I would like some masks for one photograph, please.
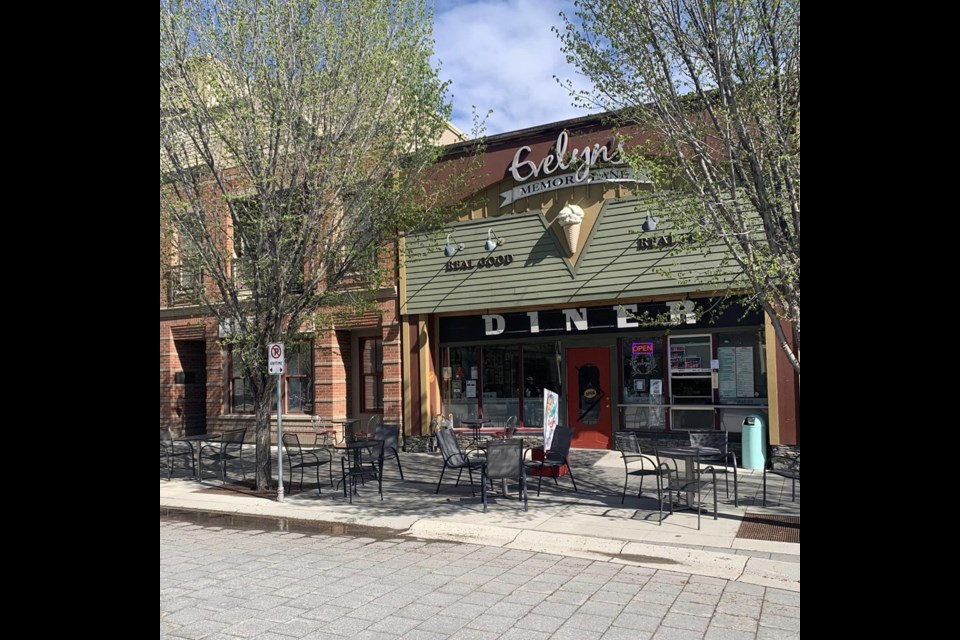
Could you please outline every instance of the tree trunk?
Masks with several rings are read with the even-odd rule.
[[[256,478],[256,490],[263,491],[270,489],[272,485],[272,462],[270,444],[271,407],[270,400],[271,396],[270,392],[265,392],[262,399],[255,399],[256,415],[256,468],[255,472]]]

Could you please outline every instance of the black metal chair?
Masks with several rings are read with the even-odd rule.
[[[512,440],[492,441],[487,444],[486,455],[486,462],[482,464],[481,475],[481,487],[483,511],[487,512],[487,481],[492,481],[497,479],[510,480],[516,480],[519,487],[518,499],[523,500],[525,512],[527,510],[528,500],[526,480],[526,468],[523,462],[523,447],[522,438]]]
[[[695,494],[697,503],[697,530],[700,530],[700,525],[702,506],[702,491],[709,486],[713,486],[714,519],[718,520],[718,515],[716,483],[716,472],[712,466],[700,467],[701,460],[698,455],[693,461],[694,478],[682,478],[665,463],[661,462],[659,452],[655,450],[658,468],[667,470],[668,484],[664,489],[670,505],[670,513],[673,514],[673,501],[671,497],[673,492]],[[710,472],[710,479],[703,480],[704,474]],[[662,521],[662,504],[661,502],[660,516]]]
[[[300,490],[303,490],[304,468],[316,467],[316,474],[318,494],[322,494],[320,487],[319,472],[321,466],[328,465],[331,487],[333,483],[332,457],[328,449],[303,449],[300,444],[299,437],[296,433],[284,433],[282,439],[284,449],[286,453],[289,477],[288,485],[292,486],[293,469],[300,469]],[[327,459],[322,460],[318,452],[326,453]]]
[[[455,468],[459,469],[457,480],[455,486],[458,486],[464,467],[468,470],[472,494],[475,498],[475,490],[472,473],[474,469],[481,470],[485,458],[477,456],[471,457],[460,450],[456,437],[452,429],[444,427],[437,430],[436,435],[441,454],[445,460],[435,494],[439,491],[446,468]]]
[[[336,435],[336,431],[333,427],[332,423],[318,415],[313,415],[310,419],[314,434],[315,446],[330,447],[336,444],[337,440]]]
[[[616,450],[620,451],[625,468],[625,478],[621,504],[624,504],[630,475],[640,477],[640,486],[636,497],[641,497],[643,478],[650,476],[654,477],[656,482],[657,496],[658,501],[661,505],[661,521],[662,519],[662,494],[665,477],[668,484],[670,469],[667,465],[665,471],[653,457],[642,454],[637,438],[635,433],[618,432],[614,434]],[[640,462],[640,469],[631,469],[630,465]]]
[[[504,422],[504,432],[502,438],[507,439],[513,438],[516,432],[517,428],[518,418],[515,414],[507,418]]]
[[[219,465],[221,481],[226,482],[226,471],[227,461],[238,460],[242,475],[245,482],[245,470],[242,463],[242,453],[246,428],[227,430],[221,436],[219,442],[202,446],[199,452],[200,480],[203,481],[203,463],[205,459]]]
[[[382,423],[382,416],[379,414],[374,414],[368,420],[365,432],[370,434],[374,434]]]
[[[349,500],[352,505],[352,497],[357,491],[357,481],[363,482],[368,478],[377,480],[380,499],[383,500],[382,482],[383,456],[384,445],[380,442],[380,445],[369,449],[361,448],[350,449],[341,459],[342,476],[341,481],[343,482],[345,497],[349,495]],[[364,456],[365,451],[370,459],[365,463]],[[374,449],[379,452],[372,456],[369,452]]]
[[[734,479],[734,491],[735,507],[738,507],[738,491],[737,458],[734,452],[728,449],[728,431],[723,431],[689,432],[689,439],[690,446],[715,448],[720,450],[720,454],[716,456],[701,456],[700,460],[706,462],[719,462],[724,465],[720,467],[713,466],[716,474],[724,474],[726,495],[729,500],[729,477],[731,470],[727,467],[732,467],[732,472]]]
[[[376,426],[374,440],[382,441],[382,446],[371,449],[371,454],[375,456],[379,455],[388,456],[392,455],[395,459],[398,465],[398,469],[402,480],[404,479],[402,468],[398,454],[400,425],[381,423]],[[377,451],[377,449],[382,449],[382,451]]]
[[[792,486],[791,500],[796,502],[796,483],[800,481],[800,457],[798,454],[795,458],[785,455],[771,457],[768,464],[764,466],[763,475],[763,505],[766,506],[766,499],[767,475],[768,473],[780,476],[791,480]],[[776,468],[777,461],[782,461],[783,466]]]
[[[539,477],[537,494],[539,497],[542,484],[542,479],[546,469],[557,469],[556,473],[551,472],[556,485],[559,486],[557,478],[563,466],[566,465],[575,492],[577,492],[574,476],[568,459],[573,433],[573,429],[561,426],[557,426],[554,432],[550,450],[544,452],[544,460],[525,460],[524,465],[531,469],[539,469]]]
[[[170,429],[161,427],[160,430],[160,464],[161,468],[166,468],[168,472],[168,480],[171,479],[176,460],[185,457],[189,459],[189,467],[192,471],[193,475],[196,476],[196,465],[193,447],[186,443],[179,443],[175,442]]]

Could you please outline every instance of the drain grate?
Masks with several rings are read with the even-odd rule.
[[[736,536],[738,538],[742,538],[771,541],[800,543],[800,516],[771,515],[747,512],[744,516]]]

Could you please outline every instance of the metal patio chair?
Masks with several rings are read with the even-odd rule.
[[[525,512],[528,504],[528,496],[526,480],[526,468],[523,462],[523,443],[521,438],[512,440],[492,441],[487,444],[486,461],[482,464],[481,475],[481,488],[483,511],[487,512],[487,482],[498,479],[507,480],[514,480],[518,483],[519,491],[518,499],[523,500]]]
[[[179,443],[175,442],[170,429],[161,427],[160,430],[160,462],[161,468],[166,468],[168,472],[168,480],[171,479],[175,464],[178,459],[186,457],[189,461],[189,467],[192,471],[193,475],[196,476],[196,465],[193,447],[186,443]]]
[[[714,466],[715,473],[724,475],[726,495],[729,500],[729,476],[732,468],[732,473],[734,480],[734,497],[735,507],[738,507],[738,491],[737,458],[734,452],[728,449],[728,431],[723,431],[689,432],[689,439],[690,446],[715,448],[720,450],[720,454],[716,456],[703,456],[699,459],[704,462],[719,462],[724,466],[720,467]]]
[[[333,483],[332,457],[328,449],[303,449],[300,444],[299,437],[296,433],[284,433],[282,439],[284,449],[287,459],[287,466],[289,477],[288,484],[292,486],[293,469],[300,469],[300,490],[303,490],[304,468],[316,467],[316,474],[318,494],[322,494],[319,477],[320,467],[324,465],[328,465],[331,487]],[[328,459],[322,459],[318,452],[322,452]]]
[[[383,498],[382,482],[383,458],[384,445],[380,442],[379,446],[367,448],[365,447],[350,449],[341,457],[342,480],[345,496],[348,496],[351,504],[353,495],[357,492],[357,483],[358,479],[362,485],[367,478],[377,480],[380,499],[382,502]],[[363,460],[366,453],[368,460]],[[374,455],[369,452],[376,450]]]
[[[766,496],[767,474],[774,474],[791,480],[792,486],[791,500],[796,502],[796,483],[800,481],[800,456],[798,455],[794,458],[785,455],[771,456],[768,464],[764,466],[763,475],[763,505],[766,506]],[[784,466],[777,468],[774,466],[779,461],[783,461]]]
[[[559,486],[557,477],[565,464],[575,493],[577,489],[573,473],[568,459],[573,433],[573,429],[561,426],[557,426],[554,432],[550,450],[544,452],[544,460],[525,460],[524,465],[531,469],[539,469],[539,477],[537,494],[539,497],[542,484],[542,479],[546,469],[556,469],[556,473],[552,473],[555,484]]]
[[[642,491],[642,485],[644,477],[654,477],[656,484],[658,502],[661,504],[661,521],[662,519],[662,496],[664,479],[668,484],[670,469],[667,465],[666,470],[652,457],[642,453],[635,433],[618,432],[614,434],[616,450],[620,451],[625,468],[625,478],[621,504],[624,504],[630,475],[640,477],[640,486],[636,497],[640,498]],[[629,465],[639,463],[641,467],[632,469]]]
[[[510,439],[514,437],[517,429],[517,415],[507,417],[504,423],[504,429],[503,433],[495,436],[494,437],[498,439]]]
[[[242,450],[245,436],[246,428],[227,430],[221,435],[219,443],[202,445],[199,452],[200,480],[203,481],[203,460],[209,460],[218,466],[222,483],[226,481],[226,471],[227,461],[238,460],[244,482],[245,480],[245,471],[242,461]]]
[[[661,462],[659,451],[655,450],[658,468],[665,468],[668,482],[664,489],[670,505],[670,512],[672,516],[674,510],[672,496],[673,492],[692,494],[696,496],[697,508],[697,530],[700,530],[700,525],[702,506],[702,491],[712,485],[713,490],[714,520],[718,520],[716,477],[715,467],[709,466],[701,468],[699,454],[694,459],[693,472],[694,478],[681,478],[678,471],[671,470],[667,463]],[[662,522],[662,503],[661,501],[660,516]],[[704,479],[704,475],[710,473],[709,479]],[[693,508],[688,502],[687,507]]]
[[[375,456],[381,455],[385,456],[393,456],[397,463],[402,481],[404,479],[403,472],[398,453],[399,445],[399,436],[400,426],[397,424],[391,424],[379,423],[376,428],[373,436],[374,440],[383,442],[379,447],[372,447],[371,454]]]
[[[472,474],[473,470],[480,470],[485,460],[478,456],[471,457],[460,450],[456,437],[452,429],[444,427],[437,430],[436,435],[439,448],[444,460],[443,466],[435,493],[439,493],[444,473],[447,468],[455,468],[459,470],[455,486],[458,486],[464,467],[468,470],[472,494],[475,498],[475,488]]]

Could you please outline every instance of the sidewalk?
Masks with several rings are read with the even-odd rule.
[[[472,498],[466,472],[455,489],[456,472],[447,471],[439,495],[434,493],[442,464],[439,454],[400,453],[405,477],[401,482],[395,461],[384,460],[384,500],[380,502],[375,482],[368,482],[350,504],[341,491],[330,488],[327,467],[321,467],[322,495],[318,496],[315,481],[299,492],[299,474],[294,474],[293,486],[284,486],[287,494],[283,503],[230,490],[213,477],[208,468],[203,484],[187,477],[191,472],[178,470],[169,482],[164,471],[160,481],[160,507],[300,520],[332,522],[389,528],[401,531],[401,535],[551,553],[663,569],[800,591],[800,543],[775,542],[736,537],[744,512],[800,516],[800,484],[797,485],[797,502],[790,502],[790,484],[777,476],[768,476],[768,509],[761,506],[761,472],[739,469],[740,508],[733,507],[733,478],[727,500],[722,477],[718,478],[719,520],[712,518],[712,495],[706,494],[700,532],[696,529],[696,511],[666,511],[659,527],[654,480],[646,479],[642,498],[636,499],[639,478],[631,477],[626,502],[620,505],[624,471],[618,451],[572,450],[571,461],[579,493],[574,493],[568,476],[560,478],[558,487],[545,477],[541,497],[536,497],[536,477],[530,478],[529,510],[525,512],[512,486],[510,500],[497,495],[483,514],[477,476],[477,498]],[[239,478],[239,469],[228,469],[228,478]],[[252,463],[244,464],[249,476]]]

